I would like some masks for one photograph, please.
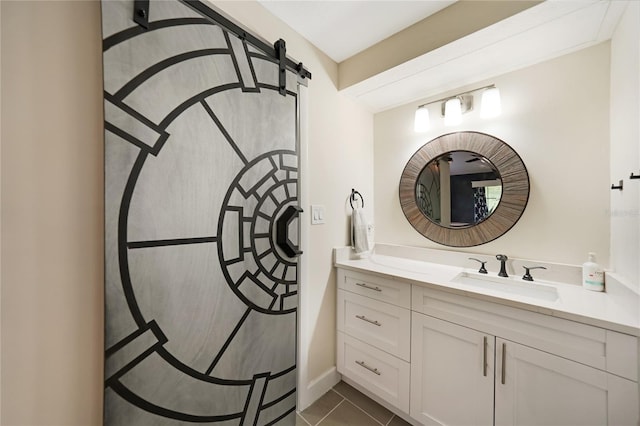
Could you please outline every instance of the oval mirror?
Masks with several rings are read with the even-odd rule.
[[[486,243],[499,237],[509,230],[521,216],[528,201],[529,191],[529,178],[523,162],[516,152],[501,140],[490,135],[478,132],[457,132],[438,137],[424,145],[411,157],[402,174],[400,182],[400,202],[404,214],[415,229],[430,240],[449,246],[468,247]]]
[[[466,151],[453,151],[441,155],[429,161],[417,178],[415,198],[419,209],[428,219],[444,227],[456,228],[473,226],[484,220],[492,214],[499,203],[502,192],[502,184],[499,172],[493,164],[485,157],[477,153]]]

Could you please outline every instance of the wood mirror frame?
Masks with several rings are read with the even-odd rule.
[[[410,159],[404,169],[400,179],[399,192],[400,203],[404,214],[412,226],[425,237],[440,244],[453,247],[469,247],[484,244],[501,236],[514,226],[521,216],[528,202],[530,185],[527,170],[521,158],[508,144],[493,136],[478,132],[465,131],[447,134],[437,137],[421,147]],[[461,228],[447,228],[428,219],[418,206],[416,200],[416,186],[419,175],[430,161],[444,154],[453,151],[470,151],[481,155],[486,158],[497,168],[502,180],[502,195],[499,203],[494,212],[484,220],[472,226]]]

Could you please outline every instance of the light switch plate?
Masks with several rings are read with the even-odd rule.
[[[311,205],[311,223],[312,225],[323,224],[325,223],[325,206],[323,205]]]

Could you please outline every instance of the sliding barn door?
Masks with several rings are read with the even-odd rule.
[[[215,425],[248,425],[295,424],[296,388],[296,334],[298,229],[297,74],[287,69],[285,83],[281,83],[279,61],[247,41],[247,36],[233,34],[200,11],[197,2],[155,1],[134,14],[134,0],[103,0],[102,5],[105,135],[105,295],[106,299],[104,425],[173,425],[199,423]]]

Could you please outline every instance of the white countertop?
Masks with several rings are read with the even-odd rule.
[[[481,288],[475,287],[471,284],[460,284],[453,281],[462,271],[476,276],[476,270],[446,265],[377,254],[373,254],[369,257],[355,260],[336,259],[334,266],[361,272],[379,274],[392,279],[407,281],[414,284],[485,300],[596,326],[640,337],[640,310],[636,301],[622,300],[607,293],[589,291],[577,285],[545,281],[526,282],[517,277],[502,278],[489,275],[491,280],[504,280],[504,284],[523,285],[545,285],[555,287],[559,296],[557,300],[548,300],[516,294],[491,288],[491,284]]]

